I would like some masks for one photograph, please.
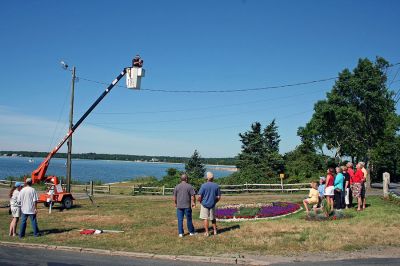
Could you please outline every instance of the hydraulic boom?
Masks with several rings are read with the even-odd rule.
[[[51,159],[58,151],[68,139],[75,131],[86,118],[93,110],[111,90],[121,79],[126,73],[126,67],[111,83],[100,96],[89,108],[72,128],[64,137],[59,143],[47,156],[44,161],[40,164],[38,168],[32,172],[31,177],[32,175],[32,182],[35,183],[46,181],[45,175]]]
[[[65,192],[56,176],[50,176],[46,177],[46,172],[48,168],[50,161],[52,158],[75,131],[93,110],[111,90],[123,77],[124,75],[128,73],[127,86],[129,88],[140,89],[140,78],[144,76],[144,70],[140,67],[134,66],[131,68],[124,68],[123,70],[111,83],[99,97],[73,126],[58,144],[47,156],[37,169],[31,173],[32,183],[46,182],[49,186],[49,187],[45,194],[39,195],[39,202],[43,202],[47,206],[51,206],[55,203],[61,203],[64,208],[71,208],[73,203],[73,198],[70,192]]]

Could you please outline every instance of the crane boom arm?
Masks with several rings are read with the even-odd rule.
[[[47,180],[46,179],[45,175],[50,162],[52,158],[75,131],[79,126],[93,110],[103,99],[111,90],[121,79],[126,73],[126,67],[111,83],[100,96],[89,108],[72,128],[64,137],[58,144],[47,156],[37,169],[34,170],[31,175],[32,179],[32,183],[36,183]]]

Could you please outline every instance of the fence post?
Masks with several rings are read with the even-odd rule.
[[[109,183],[108,188],[108,193],[111,194],[111,185]]]
[[[165,195],[165,185],[163,185],[162,190],[162,195]]]
[[[90,181],[90,195],[93,196],[94,194],[94,182],[92,181]]]
[[[281,188],[282,194],[284,192],[283,179],[284,178],[280,178],[281,180]]]
[[[249,192],[248,187],[247,181],[245,184],[245,188],[247,193]]]
[[[389,192],[390,175],[388,172],[384,172],[386,173],[383,173],[383,194],[384,198],[388,198]]]
[[[135,195],[135,185],[133,185],[132,188],[132,195]]]

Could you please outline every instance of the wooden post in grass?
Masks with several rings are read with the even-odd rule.
[[[162,195],[165,195],[165,185],[163,185],[162,190]]]
[[[283,194],[284,191],[283,180],[285,176],[284,172],[283,174],[282,172],[279,177],[280,177],[281,183],[281,190]]]
[[[132,188],[132,195],[135,195],[135,185],[133,185]]]
[[[108,184],[108,193],[111,194],[111,186],[112,185]]]
[[[90,195],[93,196],[94,194],[94,182],[92,181],[90,181]]]
[[[384,198],[388,198],[389,192],[390,176],[391,175],[387,172],[386,172],[384,173],[383,174],[383,194]]]

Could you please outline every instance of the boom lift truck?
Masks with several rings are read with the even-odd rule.
[[[89,108],[72,128],[59,143],[47,156],[37,169],[32,172],[31,176],[33,184],[41,182],[45,182],[49,187],[45,194],[39,194],[39,203],[44,203],[45,206],[48,207],[55,203],[61,203],[63,208],[68,209],[72,207],[74,198],[71,193],[64,190],[59,180],[56,176],[47,176],[45,175],[51,159],[75,131],[85,119],[100,102],[122,78],[127,73],[126,86],[131,89],[140,89],[141,78],[144,77],[145,71],[142,67],[133,66],[124,68],[122,72],[117,76],[94,103]]]

